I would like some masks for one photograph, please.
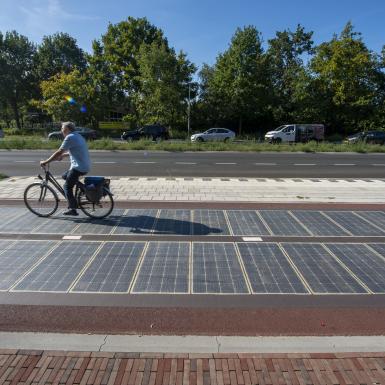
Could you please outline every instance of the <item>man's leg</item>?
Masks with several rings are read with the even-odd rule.
[[[67,201],[68,201],[68,208],[76,211],[77,205],[76,199],[75,198],[73,194],[73,188],[76,184],[78,182],[79,178],[82,174],[79,171],[73,169],[69,170],[64,174],[63,173],[63,178],[66,181],[63,187]]]

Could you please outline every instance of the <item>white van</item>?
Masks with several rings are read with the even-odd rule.
[[[289,124],[278,127],[276,130],[267,132],[265,135],[265,141],[270,143],[293,142],[306,142],[311,140],[320,141],[324,139],[324,124]]]

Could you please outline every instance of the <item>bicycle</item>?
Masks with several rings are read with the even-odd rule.
[[[45,176],[37,175],[41,182],[35,182],[27,186],[24,192],[24,201],[27,208],[34,214],[40,217],[48,217],[52,215],[57,211],[60,201],[57,193],[55,189],[65,198],[64,190],[49,170],[49,166],[42,166]],[[91,181],[100,181],[97,185],[93,184],[88,185],[78,181],[75,186],[75,191],[74,195],[77,201],[78,207],[83,213],[92,218],[99,219],[107,217],[112,212],[114,205],[113,195],[109,189],[110,180],[103,177],[85,177]]]

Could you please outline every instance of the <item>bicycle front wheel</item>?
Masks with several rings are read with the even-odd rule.
[[[79,190],[78,197],[78,205],[81,210],[88,216],[92,218],[99,219],[107,217],[112,211],[114,207],[114,203],[112,195],[109,191],[105,190],[103,195],[98,202],[91,202],[87,197],[84,191]]]
[[[37,182],[30,185],[25,189],[24,194],[24,201],[27,208],[33,213],[38,216],[42,217],[46,217],[50,216],[55,213],[58,207],[59,200],[57,195],[55,191],[49,186],[45,184]]]

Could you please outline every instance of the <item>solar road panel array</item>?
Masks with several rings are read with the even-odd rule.
[[[86,241],[24,241],[0,240],[0,291],[18,292],[23,291],[49,292],[116,293],[211,294],[360,294],[385,293],[385,244],[320,243],[226,242],[141,242],[119,241],[112,242]]]
[[[0,226],[0,233],[46,234],[117,235],[171,235],[190,236],[194,235],[219,236],[233,235],[238,236],[300,236],[304,237],[319,236],[385,236],[385,213],[381,211],[356,211],[274,210],[222,210],[200,209],[191,210],[183,209],[116,209],[111,216],[103,220],[95,220],[82,216],[74,218],[68,218],[58,215],[48,218],[39,218],[23,209],[17,208],[12,212],[0,206],[0,215],[4,218]]]
[[[59,215],[52,218],[39,218],[21,208],[0,207],[1,218],[0,231],[0,291],[19,292],[23,291],[95,293],[228,294],[362,294],[385,293],[385,244],[380,242],[357,243],[358,236],[385,237],[385,213],[381,211],[289,210],[138,209],[116,209],[108,219],[91,221],[83,216],[76,218],[64,218]],[[82,241],[12,240],[11,234],[53,234],[100,235],[104,241]],[[219,242],[217,236],[272,236],[268,242]],[[345,238],[337,242],[316,242],[315,237],[351,237],[355,243],[348,243]],[[204,241],[189,238],[178,241],[167,241],[167,235],[178,235],[188,237],[205,236]],[[142,241],[130,241],[130,235],[147,235]],[[290,237],[305,237],[305,243],[290,242]],[[165,241],[150,241],[154,235],[162,235]],[[274,242],[274,236],[287,237],[286,242]],[[114,241],[109,241],[109,235],[115,235]]]

